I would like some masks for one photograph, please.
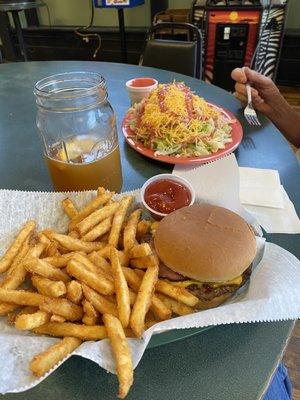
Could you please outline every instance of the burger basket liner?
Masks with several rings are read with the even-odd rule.
[[[263,238],[257,236],[257,254],[253,264],[253,270],[249,284],[240,289],[232,300],[216,308],[199,312],[158,323],[146,331],[141,339],[128,339],[132,351],[134,367],[138,365],[152,335],[168,330],[212,326],[223,324],[260,322],[296,319],[300,317],[300,263],[294,255],[274,244],[265,242]],[[2,254],[13,239],[22,224],[29,219],[37,219],[39,229],[52,227],[61,233],[67,229],[68,220],[61,207],[61,200],[66,197],[66,193],[28,192],[6,190],[0,190],[0,246]],[[38,379],[29,371],[29,363],[33,356],[57,342],[60,339],[44,336],[38,336],[30,332],[17,331],[14,327],[8,325],[5,318],[0,318],[0,393],[15,392],[21,392],[33,387],[43,380],[57,368],[64,360],[56,366],[44,376]],[[72,354],[84,357],[93,361],[109,372],[116,373],[108,339],[96,342],[83,342]],[[96,193],[92,191],[67,194],[78,207],[83,207]],[[139,191],[133,191],[125,194],[133,194],[136,199],[135,206],[140,202]]]

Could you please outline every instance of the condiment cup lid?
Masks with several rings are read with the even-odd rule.
[[[159,174],[152,177],[146,181],[143,185],[141,189],[141,199],[144,207],[150,212],[153,217],[157,216],[160,219],[164,217],[169,214],[163,213],[161,213],[151,208],[146,202],[144,197],[146,188],[152,183],[159,180],[168,179],[183,184],[190,192],[191,196],[191,200],[189,206],[194,204],[195,200],[195,191],[193,187],[189,181],[184,178],[181,177],[176,175],[165,173],[167,174]]]

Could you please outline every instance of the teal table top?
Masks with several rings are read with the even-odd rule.
[[[222,105],[239,117],[244,129],[245,139],[236,154],[240,166],[278,169],[283,184],[296,208],[300,206],[299,168],[293,153],[285,140],[271,123],[262,117],[262,128],[251,128],[244,122],[238,101],[225,91],[192,78],[162,70],[131,65],[95,62],[75,62],[41,62],[6,64],[0,66],[0,188],[48,191],[52,190],[51,182],[44,164],[35,126],[35,101],[32,91],[35,82],[43,77],[60,72],[75,71],[97,71],[106,78],[110,101],[117,114],[124,180],[123,191],[141,187],[145,180],[155,174],[170,171],[172,167],[144,158],[126,145],[120,129],[121,120],[129,106],[129,101],[125,87],[125,81],[138,76],[151,76],[162,82],[183,81],[199,94],[209,101]],[[293,325],[292,321],[218,326],[183,340],[148,349],[135,371],[135,383],[127,399],[151,400],[160,399],[179,400],[183,399],[220,400],[254,400],[262,397],[280,360]],[[3,400],[82,399],[114,399],[117,391],[117,382],[115,377],[107,373],[92,362],[78,357],[72,357],[41,384],[27,392],[2,396]],[[300,256],[300,235],[265,234],[267,239]]]

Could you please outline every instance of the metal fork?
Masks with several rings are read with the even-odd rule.
[[[261,125],[258,119],[255,109],[253,108],[252,101],[251,87],[249,83],[246,83],[246,88],[248,100],[248,104],[244,110],[244,115],[247,121],[250,125],[254,125],[259,126]]]

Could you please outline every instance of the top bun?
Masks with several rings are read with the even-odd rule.
[[[206,204],[197,204],[182,208],[173,212],[164,218],[159,224],[155,234],[154,241],[156,252],[163,263],[168,267],[176,272],[193,279],[205,282],[220,282],[230,280],[242,274],[251,265],[256,253],[256,242],[254,234],[248,223],[237,214],[225,208]]]

